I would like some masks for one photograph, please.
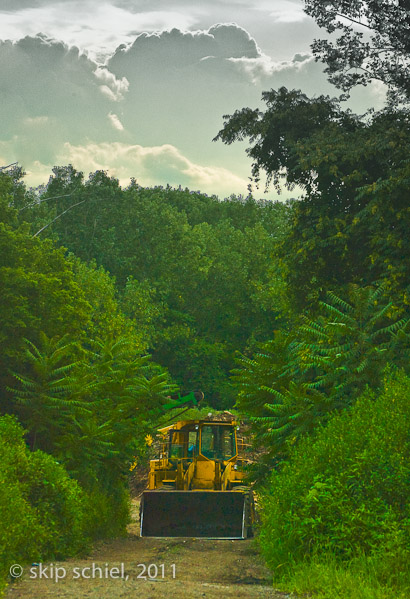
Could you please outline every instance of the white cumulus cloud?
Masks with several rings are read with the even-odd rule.
[[[94,73],[94,74],[98,81],[102,83],[100,89],[109,97],[115,101],[119,101],[123,99],[129,87],[129,81],[124,77],[117,79],[114,74],[109,71],[106,67],[99,66]]]
[[[315,62],[313,56],[309,54],[302,55],[298,54],[292,60],[280,61],[276,61],[266,54],[262,54],[256,58],[230,58],[229,61],[242,71],[248,75],[254,84],[258,84],[262,81],[274,76],[292,75],[295,79],[299,76],[310,67],[314,66]],[[323,67],[317,65],[315,69],[320,76]],[[326,86],[326,82],[322,80],[322,84]]]
[[[117,6],[108,0],[99,1],[93,0],[52,0],[37,2],[25,2],[19,11],[20,0],[15,0],[13,4],[5,9],[0,3],[1,38],[6,39],[17,39],[24,35],[36,36],[40,31],[49,36],[60,38],[70,45],[75,45],[83,49],[90,50],[93,58],[102,53],[106,55],[124,41],[131,41],[135,36],[135,32],[152,31],[175,27],[190,28],[196,20],[191,16],[170,8],[155,10],[148,6],[142,12],[135,12],[128,7]]]
[[[91,143],[81,146],[76,146],[66,143],[59,157],[59,164],[71,163],[77,168],[83,171],[107,170],[112,175],[118,178],[122,184],[126,185],[131,177],[135,177],[140,184],[146,186],[162,184],[169,184],[175,186],[180,185],[213,194],[247,193],[247,178],[242,178],[223,167],[212,165],[203,165],[195,163],[182,154],[176,147],[170,144],[164,144],[160,146],[146,147],[137,144],[131,145],[119,142],[97,144]]]
[[[108,117],[111,123],[114,128],[115,129],[119,131],[124,131],[124,127],[121,122],[119,118],[116,114],[112,113],[110,113],[109,112]]]
[[[131,43],[120,44],[104,67],[74,46],[44,35],[0,42],[0,153],[4,163],[19,161],[30,173],[30,185],[46,181],[53,165],[73,162],[81,170],[108,169],[123,180],[131,176],[139,178],[143,184],[179,184],[217,194],[245,193],[251,169],[250,158],[245,154],[246,142],[229,145],[211,142],[223,125],[223,116],[243,107],[266,109],[261,99],[262,91],[283,86],[313,95],[338,93],[327,82],[320,63],[315,63],[309,53],[297,54],[292,59],[280,60],[263,52],[252,35],[237,23],[218,23],[201,30],[187,31],[174,29],[138,34]],[[370,105],[381,107],[383,90],[369,86],[353,93],[353,109],[363,111]],[[38,0],[25,0],[26,7]]]

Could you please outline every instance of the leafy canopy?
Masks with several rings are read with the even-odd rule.
[[[311,47],[317,59],[327,63],[325,71],[329,76],[329,80],[339,88],[346,91],[359,84],[365,85],[374,79],[388,86],[388,102],[393,106],[398,102],[408,103],[410,99],[409,71],[410,67],[410,13],[408,0],[373,0],[365,2],[357,0],[347,2],[343,0],[332,0],[324,2],[317,0],[305,0],[305,12],[314,18],[319,26],[324,28],[330,34],[337,32],[342,34],[334,41],[316,39]]]
[[[378,389],[381,383],[384,370],[387,364],[404,365],[410,356],[410,346],[408,334],[410,320],[400,317],[400,309],[390,301],[386,300],[383,287],[376,288],[351,286],[348,299],[343,299],[330,291],[327,295],[327,301],[321,301],[319,314],[314,320],[307,316],[302,317],[300,326],[287,335],[280,333],[272,340],[262,346],[260,351],[251,358],[243,356],[238,359],[239,367],[233,373],[239,388],[237,406],[254,424],[257,444],[267,449],[267,460],[272,463],[286,455],[288,448],[306,434],[310,434],[320,425],[327,421],[331,414],[352,406],[366,387]]]

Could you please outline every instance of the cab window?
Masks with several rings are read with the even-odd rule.
[[[201,455],[210,459],[230,460],[236,453],[234,429],[230,426],[218,425],[204,425],[201,429]]]
[[[194,457],[197,453],[197,431],[189,431],[188,436],[188,445],[187,454],[188,458]]]
[[[170,433],[169,454],[169,458],[182,458],[184,454],[184,445],[179,441],[181,441],[179,432],[171,431]]]

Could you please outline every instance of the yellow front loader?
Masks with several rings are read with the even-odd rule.
[[[198,537],[236,539],[241,539],[251,536],[255,517],[255,511],[252,491],[245,485],[243,467],[246,461],[238,453],[237,427],[235,421],[227,421],[222,419],[181,421],[161,429],[161,450],[159,458],[150,462],[148,489],[142,494],[140,529],[141,536],[154,537]]]

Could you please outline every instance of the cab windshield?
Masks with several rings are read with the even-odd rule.
[[[205,457],[212,459],[228,460],[236,455],[236,447],[234,430],[232,426],[216,425],[203,425],[201,429],[201,446],[200,453]]]
[[[192,458],[198,454],[198,433],[196,429],[194,430],[171,430],[170,432],[168,454],[170,458],[174,459],[185,458]]]

